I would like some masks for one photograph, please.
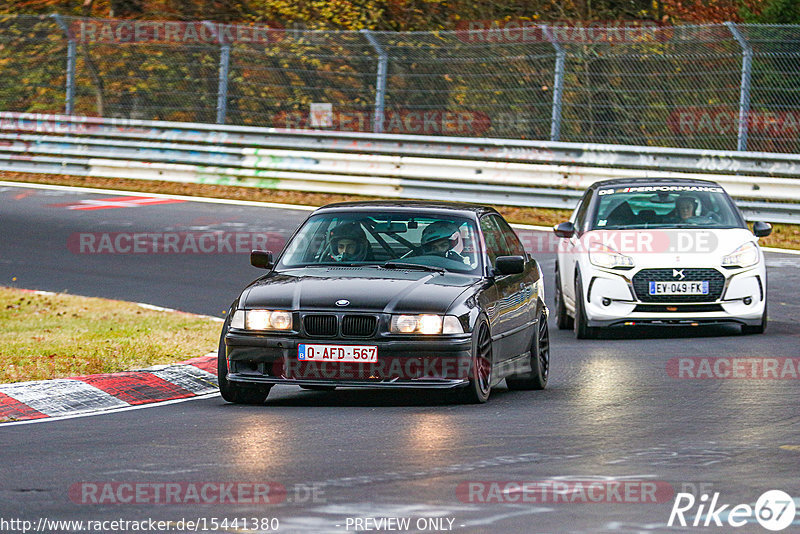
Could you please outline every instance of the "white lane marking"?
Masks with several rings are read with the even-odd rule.
[[[521,229],[537,231],[548,232],[552,232],[554,228],[550,227],[540,226],[527,224],[517,223],[510,223],[510,226]]]
[[[12,182],[0,181],[0,186],[10,187],[72,191],[97,194],[109,194],[118,195],[122,192],[130,196],[151,197],[180,200],[191,202],[199,202],[236,205],[242,206],[263,207],[309,211],[317,209],[316,206],[299,205],[265,202],[214,198],[212,197],[196,197],[181,195],[175,195],[156,193],[149,193],[119,190],[113,190],[97,188],[89,188],[48,184],[43,184],[20,182]]]
[[[216,322],[224,322],[224,319],[217,317],[187,312],[171,308],[163,307],[158,306],[146,303],[141,303],[137,302],[136,305],[142,308],[155,311],[168,312],[175,312],[212,320]]]
[[[46,415],[55,416],[89,412],[130,406],[129,404],[87,383],[78,380],[68,379],[56,379],[52,380],[27,382],[0,385],[0,392]]]
[[[16,421],[0,423],[0,431],[6,427],[11,426],[34,424],[53,422],[71,419],[89,417],[129,411],[152,408],[174,404],[219,396],[219,391],[198,396],[139,405],[111,409],[98,412],[76,414],[20,421]]]
[[[761,250],[767,252],[782,253],[787,254],[800,255],[800,250],[785,249],[769,247],[761,247]]]

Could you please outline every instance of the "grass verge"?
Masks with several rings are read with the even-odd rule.
[[[0,180],[100,188],[117,190],[231,199],[268,202],[313,206],[320,206],[334,202],[375,199],[376,197],[340,194],[314,193],[204,184],[191,184],[162,181],[104,178],[0,171]],[[494,207],[510,222],[546,226],[551,226],[568,219],[570,211],[566,210],[539,208],[527,208],[498,205]],[[800,250],[800,225],[773,224],[773,234],[758,241],[763,246]]]
[[[3,327],[0,333],[0,383],[39,380],[136,369],[158,364],[168,364],[202,355],[216,349],[221,325],[210,319],[184,313],[150,310],[133,303],[53,293],[42,294],[8,287],[0,287],[0,323]]]

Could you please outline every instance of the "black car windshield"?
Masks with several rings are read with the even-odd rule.
[[[449,271],[464,273],[481,273],[481,266],[479,240],[475,223],[470,219],[446,215],[439,216],[418,212],[377,212],[338,212],[320,213],[309,218],[287,246],[277,267],[289,268],[315,266],[342,266],[375,265],[392,269],[411,268],[417,265],[432,272]]]
[[[722,228],[745,227],[726,192],[720,186],[687,185],[655,185],[598,189],[596,206],[591,223],[591,229],[694,228]]]

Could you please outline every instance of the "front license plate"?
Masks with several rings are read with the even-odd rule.
[[[298,344],[298,360],[304,361],[357,362],[365,362],[372,363],[377,362],[377,346],[335,345],[307,344]]]
[[[709,282],[705,281],[661,282],[651,281],[649,284],[649,295],[707,295],[709,292]]]

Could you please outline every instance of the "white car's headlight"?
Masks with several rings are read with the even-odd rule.
[[[421,315],[393,315],[391,319],[390,328],[390,333],[400,333],[411,334],[411,333],[432,335],[435,334],[459,334],[464,332],[461,324],[457,317],[453,316],[445,316],[429,314],[423,314]]]
[[[255,309],[257,310],[237,310],[232,317],[230,326],[233,328],[260,331],[282,331],[291,330],[293,322],[291,312],[283,311]]]
[[[757,246],[752,242],[747,242],[737,248],[730,254],[722,258],[722,267],[748,267],[756,264],[759,260],[759,252]]]
[[[629,269],[634,267],[634,263],[633,258],[622,254],[605,245],[597,243],[591,243],[589,250],[589,260],[593,265],[606,268],[614,268]]]

